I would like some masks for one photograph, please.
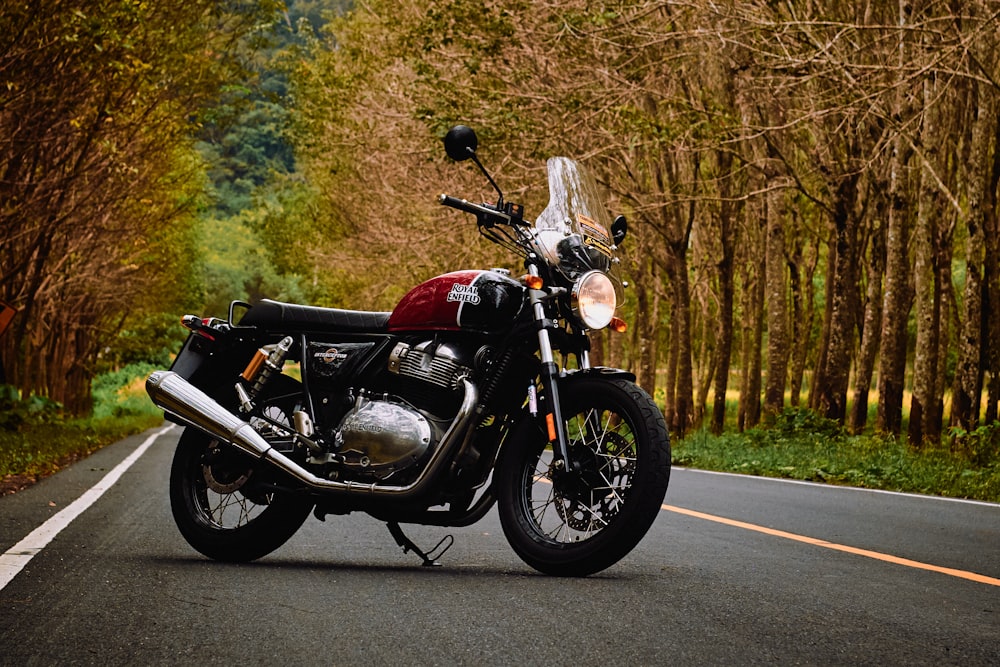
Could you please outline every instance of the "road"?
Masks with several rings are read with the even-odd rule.
[[[448,531],[456,537],[440,568],[423,568],[412,554],[403,554],[382,525],[363,516],[330,517],[325,524],[312,519],[280,550],[254,564],[232,565],[207,561],[188,547],[174,528],[167,500],[166,476],[179,428],[160,435],[102,496],[38,551],[0,591],[0,664],[5,665],[536,665],[681,665],[766,664],[1000,665],[1000,506],[675,469],[663,512],[639,547],[617,566],[584,580],[541,577],[518,560],[505,542],[494,511],[476,526],[456,530],[416,527],[407,530],[418,544],[431,545]],[[0,551],[12,562],[11,547],[96,484],[152,435],[151,431],[116,444],[16,495],[0,498]]]

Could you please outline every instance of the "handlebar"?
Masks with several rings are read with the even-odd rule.
[[[496,222],[513,226],[521,226],[525,225],[523,218],[516,217],[507,212],[499,210],[488,204],[477,204],[441,193],[438,198],[440,204],[465,212],[476,215],[481,222],[490,225]]]

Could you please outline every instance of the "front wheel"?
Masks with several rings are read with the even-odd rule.
[[[504,533],[515,552],[528,564],[543,573],[562,576],[585,576],[609,567],[628,554],[643,537],[659,513],[669,481],[670,465],[669,437],[662,414],[650,396],[633,383],[620,379],[578,378],[560,385],[562,413],[569,440],[570,470],[553,456],[553,447],[536,418],[524,421],[505,443],[497,469],[498,507]]]

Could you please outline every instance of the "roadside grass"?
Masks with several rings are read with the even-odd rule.
[[[695,432],[673,443],[673,461],[675,465],[702,469],[880,489],[1000,502],[1000,424],[983,427],[971,433],[952,431],[939,446],[910,447],[904,440],[872,434],[850,435],[838,424],[807,410],[790,408],[774,418],[772,423],[740,433],[726,433],[716,436],[705,430]]]
[[[135,365],[96,378],[93,385],[94,409],[92,418],[71,419],[63,417],[58,404],[34,397],[22,401],[9,387],[0,387],[0,495],[15,492],[45,477],[109,444],[162,423],[164,415],[146,397],[142,382],[153,366]]]

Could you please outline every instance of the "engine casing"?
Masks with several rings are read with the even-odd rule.
[[[372,400],[362,396],[357,399],[355,407],[346,414],[337,430],[337,445],[336,452],[342,459],[343,464],[349,468],[382,478],[420,462],[439,438],[436,427],[426,416],[407,406],[388,400]]]

